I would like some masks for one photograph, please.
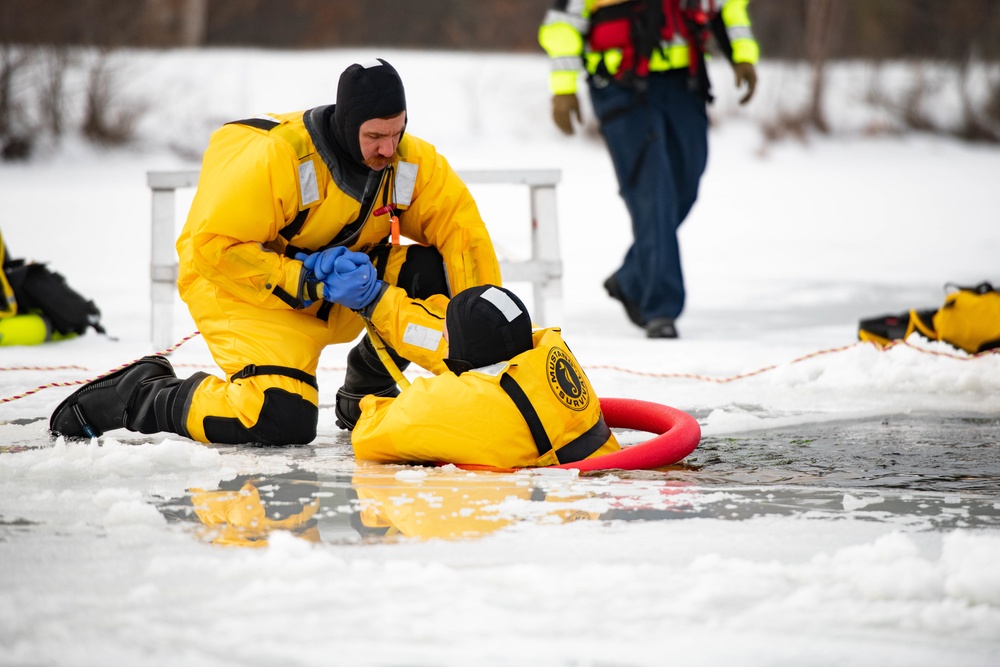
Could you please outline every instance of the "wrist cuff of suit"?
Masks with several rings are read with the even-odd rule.
[[[323,299],[324,285],[321,281],[307,281],[304,285],[304,300],[308,302],[313,302]]]
[[[378,291],[370,302],[360,309],[355,311],[360,315],[366,319],[371,319],[373,315],[374,311],[384,295],[388,291],[389,285],[387,282],[380,280]]]

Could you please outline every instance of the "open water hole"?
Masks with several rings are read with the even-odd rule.
[[[272,530],[288,530],[313,540],[340,543],[415,537],[475,538],[518,522],[609,521],[653,521],[709,518],[738,521],[772,514],[833,521],[848,518],[895,522],[914,530],[938,530],[1000,526],[1000,418],[971,415],[903,415],[860,420],[818,423],[703,439],[697,450],[680,464],[659,470],[598,472],[576,476],[557,471],[499,473],[401,465],[354,464],[346,432],[308,446],[276,450],[253,448],[255,455],[285,457],[290,469],[279,474],[240,475],[214,489],[191,489],[181,498],[160,498],[159,507],[168,518],[188,524],[202,539],[227,544],[260,544]]]

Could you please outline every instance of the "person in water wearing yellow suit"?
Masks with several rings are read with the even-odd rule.
[[[390,345],[389,356],[402,368],[412,361],[434,373],[444,371],[443,319],[422,306],[424,299],[500,280],[499,266],[489,234],[468,188],[431,144],[406,133],[407,115],[403,83],[395,69],[383,59],[348,66],[339,79],[336,104],[280,115],[264,115],[229,123],[214,133],[204,156],[197,192],[178,243],[179,290],[225,379],[200,372],[180,380],[165,357],[152,355],[81,388],[56,409],[50,420],[51,432],[69,437],[94,437],[120,427],[145,433],[172,432],[203,442],[282,445],[307,443],[315,439],[318,416],[317,365],[326,345],[352,342],[364,328],[362,309]],[[348,352],[345,380],[334,405],[339,425],[350,430],[360,413],[359,402],[364,395],[394,396],[397,385],[367,337]],[[415,242],[400,246],[400,236]]]
[[[457,294],[447,305],[445,323],[448,352],[445,362],[450,371],[430,378],[418,378],[397,397],[366,396],[361,402],[361,415],[351,437],[356,458],[380,462],[440,462],[498,468],[537,467],[573,462],[619,450],[618,442],[606,424],[593,387],[556,328],[534,330],[526,308],[514,293],[497,285],[472,287]]]

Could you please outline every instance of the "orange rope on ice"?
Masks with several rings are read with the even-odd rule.
[[[922,353],[948,358],[960,361],[967,361],[991,355],[1000,353],[1000,348],[996,348],[976,353],[961,356],[953,353],[943,352],[924,349],[913,345],[903,340],[893,341],[889,344],[885,346],[879,346],[873,342],[882,352],[894,346],[899,345],[908,347]]]
[[[68,387],[86,384],[110,374],[134,363],[139,359],[134,360],[111,369],[93,378],[66,382],[55,382],[42,385],[18,395],[0,398],[0,404],[11,402],[31,395],[48,388],[59,387]],[[188,341],[200,334],[200,331],[195,331],[178,342],[162,351],[154,353],[160,355],[166,355],[175,350]],[[88,370],[78,366],[68,366],[55,368],[51,370],[70,369]],[[14,369],[0,368],[0,370],[27,370],[27,368],[18,368]],[[48,369],[40,368],[36,370],[50,370]]]
[[[1000,353],[1000,349],[996,349],[965,356],[920,348],[905,341],[899,340],[883,346],[872,342],[859,341],[852,344],[839,347],[816,351],[790,361],[783,365],[796,364],[818,356],[845,351],[859,346],[874,345],[878,351],[883,352],[897,346],[904,346],[921,353],[962,361],[968,361],[989,355]],[[722,384],[758,375],[775,369],[784,364],[775,364],[749,372],[728,377],[718,378],[696,374],[682,373],[661,373],[641,371],[610,365],[585,365],[585,369],[608,370],[635,375],[657,378],[680,379],[689,379]]]
[[[860,341],[848,345],[816,351],[797,358],[783,364],[775,364],[749,372],[727,377],[720,378],[688,373],[661,373],[636,370],[613,365],[584,365],[587,370],[606,370],[646,377],[666,379],[686,379],[723,384],[759,375],[785,365],[793,365],[816,357],[845,351],[859,346],[872,345],[881,353],[898,346],[903,346],[921,353],[961,361],[969,361],[991,355],[1000,353],[1000,348],[969,355],[962,355],[925,349],[911,344],[903,340],[895,340],[886,345],[880,345],[874,342]],[[6,403],[31,395],[48,388],[81,385],[103,377],[135,362],[137,359],[112,369],[94,378],[83,380],[50,383],[11,397],[0,398],[0,404]],[[0,367],[0,371],[15,370],[64,370],[68,369],[88,370],[79,366],[58,366],[56,367]],[[201,333],[196,331],[157,354],[166,355]],[[322,371],[344,371],[345,367],[321,367]],[[199,364],[177,364],[176,367],[206,367]]]
[[[200,331],[196,330],[173,345],[160,352],[154,354],[166,355],[174,351],[185,343],[194,338],[200,335]]]
[[[90,370],[86,367],[75,365],[64,365],[60,366],[26,366],[4,367],[0,367],[0,371],[43,371],[66,370]]]

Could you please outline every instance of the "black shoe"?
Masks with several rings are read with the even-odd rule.
[[[623,304],[629,319],[638,326],[643,327],[647,324],[641,315],[638,304],[626,298],[616,277],[613,273],[604,283],[604,287],[609,295]]]
[[[396,397],[401,392],[394,383],[389,388],[367,393],[356,393],[348,391],[342,386],[337,392],[335,404],[336,424],[339,428],[352,431],[361,415],[360,402],[365,395],[373,395],[381,397]]]
[[[859,339],[864,340],[872,340],[882,345],[886,345],[895,340],[904,340],[907,336],[907,332],[917,331],[920,335],[925,335],[918,325],[923,325],[923,329],[934,332],[933,318],[937,311],[936,309],[917,311],[915,310],[897,315],[887,315],[880,317],[862,320],[859,324]],[[911,328],[911,320],[915,316],[917,320]]]
[[[154,355],[145,357],[125,367],[87,384],[72,394],[57,407],[50,419],[50,430],[53,435],[84,439],[100,437],[105,431],[128,427],[129,418],[137,391],[142,385],[157,378],[176,377],[170,362],[164,356]]]
[[[656,318],[647,323],[646,327],[647,338],[658,338],[675,339],[679,337],[675,326],[674,320],[669,318]]]

